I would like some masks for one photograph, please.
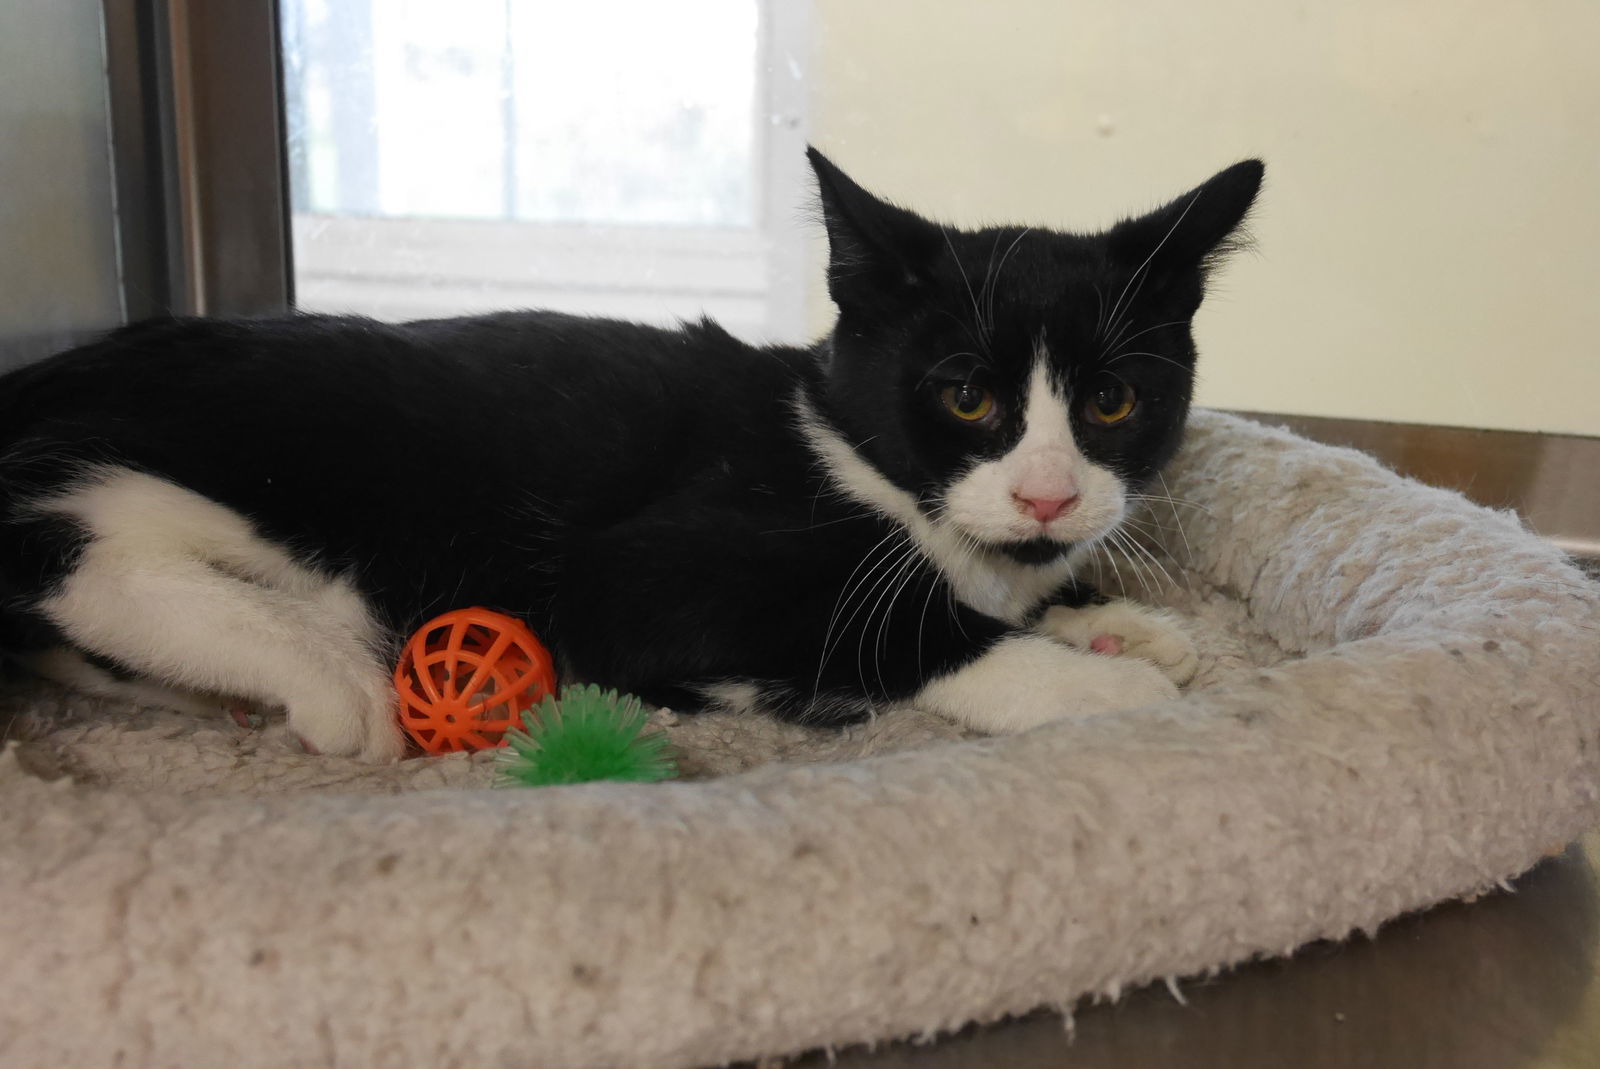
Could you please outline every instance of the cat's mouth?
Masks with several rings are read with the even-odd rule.
[[[988,543],[988,547],[991,551],[1023,564],[1032,565],[1041,565],[1053,563],[1067,554],[1072,549],[1072,544],[1043,536],[1026,540]]]

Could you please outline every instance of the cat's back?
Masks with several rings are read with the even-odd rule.
[[[656,391],[698,390],[697,380],[770,387],[791,376],[803,355],[798,350],[761,350],[737,340],[708,319],[671,328],[545,311],[528,311],[388,324],[358,316],[300,315],[269,319],[168,318],[140,322],[0,377],[0,403],[17,412],[51,416],[135,399],[157,406],[247,397],[268,405],[280,394],[306,397],[312,390],[328,393],[347,405],[367,396],[378,402],[392,401],[396,394],[432,390],[431,400],[448,404],[453,393],[468,395],[485,389],[543,391],[589,382]]]
[[[800,350],[757,350],[706,321],[669,328],[548,312],[516,312],[389,325],[361,317],[300,315],[266,320],[172,319],[151,321],[116,330],[104,338],[0,377],[0,449],[19,437],[94,438],[110,446],[136,449],[166,436],[172,447],[248,434],[264,440],[306,434],[352,438],[373,444],[499,442],[503,447],[526,449],[572,435],[629,439],[667,435],[687,425],[714,432],[714,413],[749,412],[788,394],[807,361]]]
[[[447,494],[463,516],[487,514],[497,494],[511,493],[548,502],[594,502],[604,486],[620,512],[718,465],[765,463],[789,452],[782,440],[794,385],[810,365],[803,350],[752,348],[708,321],[667,328],[548,312],[517,312],[391,325],[357,317],[299,315],[271,320],[171,319],[138,324],[0,378],[0,477],[17,496],[45,492],[85,464],[132,466],[180,483],[288,535],[308,527],[358,529],[357,515],[381,511],[410,526],[432,521],[435,495]]]

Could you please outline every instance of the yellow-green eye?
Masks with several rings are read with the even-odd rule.
[[[1124,384],[1103,387],[1091,396],[1086,406],[1086,417],[1093,422],[1104,425],[1116,424],[1127,418],[1135,409],[1136,397],[1132,388]]]
[[[994,397],[992,392],[982,387],[970,384],[945,386],[940,393],[941,399],[948,410],[959,419],[969,422],[981,421],[990,414],[994,407]]]

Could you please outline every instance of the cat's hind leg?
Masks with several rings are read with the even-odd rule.
[[[290,727],[318,752],[384,762],[400,757],[403,747],[385,655],[385,637],[361,596],[345,578],[318,573],[259,535],[241,515],[198,494],[150,475],[118,467],[93,472],[62,492],[33,504],[31,512],[68,518],[80,526],[84,540],[72,567],[34,608],[79,646],[172,686],[286,706]]]

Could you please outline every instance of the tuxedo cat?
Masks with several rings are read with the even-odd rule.
[[[1210,266],[1234,243],[1263,176],[1260,162],[1240,162],[1162,208],[1091,235],[1009,226],[965,231],[937,224],[873,196],[812,150],[831,253],[827,279],[839,315],[832,333],[810,348],[748,346],[707,320],[670,329],[545,312],[519,312],[391,325],[354,317],[149,321],[0,378],[0,646],[85,689],[175,703],[185,692],[285,706],[290,725],[318,752],[389,761],[403,752],[389,670],[400,641],[436,613],[477,604],[525,618],[553,651],[562,679],[593,681],[681,709],[731,705],[821,725],[847,722],[907,702],[998,733],[1165,699],[1195,671],[1194,653],[1180,631],[1155,614],[1097,596],[1073,577],[1085,554],[1112,535],[1181,443],[1196,356],[1190,328]]]

